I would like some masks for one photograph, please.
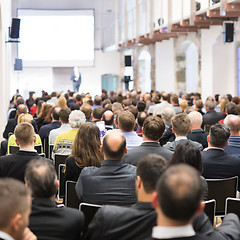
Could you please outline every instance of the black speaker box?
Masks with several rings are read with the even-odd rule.
[[[14,70],[17,71],[22,71],[22,59],[17,58],[15,59]]]
[[[132,66],[131,59],[131,55],[126,55],[125,58],[125,67]]]
[[[234,24],[232,23],[224,23],[224,42],[233,42],[234,40]]]
[[[18,18],[12,18],[12,22],[10,34],[10,38],[14,38],[15,39],[19,38],[20,23],[20,19]]]

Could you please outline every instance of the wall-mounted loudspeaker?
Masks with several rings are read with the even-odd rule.
[[[12,18],[12,23],[10,31],[10,38],[16,39],[19,38],[20,23],[20,19],[18,18]]]
[[[17,58],[15,59],[14,70],[17,71],[21,71],[22,69],[22,59]]]
[[[125,58],[125,67],[128,67],[132,66],[131,59],[131,55],[126,55]]]
[[[234,23],[224,23],[223,37],[223,41],[226,42],[233,42],[234,40]]]

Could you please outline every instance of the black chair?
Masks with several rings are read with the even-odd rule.
[[[208,217],[212,224],[213,226],[214,224],[215,213],[216,207],[216,200],[214,199],[210,200],[204,202],[205,204],[204,213],[205,211],[205,213]]]
[[[86,233],[87,235],[88,227],[88,226],[92,220],[98,210],[98,209],[102,207],[101,205],[90,204],[86,203],[81,203],[79,207],[79,210],[82,211],[85,217],[84,225],[83,230],[82,238],[80,239],[85,239]]]
[[[38,155],[39,154],[42,154],[43,153],[43,149],[41,144],[37,145],[34,146],[35,150],[37,150]]]
[[[51,160],[52,158],[52,153],[54,146],[54,144],[49,144],[48,148],[49,152],[48,155]]]
[[[47,137],[48,138],[44,138],[43,141],[43,146],[44,152],[47,158],[50,158],[49,153],[49,138]]]
[[[215,199],[216,201],[216,210],[215,214],[218,216],[224,216],[225,212],[225,204],[226,198],[231,197],[235,198],[236,197],[238,181],[238,177],[237,176],[233,177],[224,179],[206,179],[206,180],[208,184],[208,199]]]
[[[9,154],[13,154],[17,152],[18,152],[19,148],[19,146],[11,145],[9,145]],[[34,149],[38,151],[37,152],[39,155],[42,154],[42,145],[41,144],[39,145],[35,145]]]
[[[76,187],[76,182],[72,181],[66,181],[65,186],[65,204],[68,208],[69,207],[77,209],[79,208],[79,204],[82,202],[78,199],[77,193],[76,195],[75,185]]]
[[[58,175],[58,168],[60,164],[65,164],[66,162],[66,160],[69,155],[57,154],[55,154],[54,157],[54,164],[57,175]]]
[[[62,200],[64,198],[65,194],[64,179],[64,177],[65,173],[64,173],[66,165],[64,164],[60,164],[58,168],[59,184],[58,196],[58,200]]]
[[[226,201],[225,214],[232,213],[236,214],[239,218],[240,220],[240,199],[234,198],[227,198]]]

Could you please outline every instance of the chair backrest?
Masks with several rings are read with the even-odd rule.
[[[13,154],[17,152],[18,152],[19,148],[19,146],[11,145],[9,145],[9,154]]]
[[[69,155],[57,154],[55,154],[54,157],[54,164],[57,175],[58,175],[58,168],[60,164],[65,164],[66,162],[66,160]]]
[[[71,207],[77,209],[79,208],[79,204],[82,202],[78,199],[77,193],[76,195],[75,185],[76,187],[76,182],[72,181],[66,181],[65,186],[65,204],[67,207]]]
[[[64,164],[60,164],[58,168],[59,183],[58,198],[59,199],[63,199],[65,194],[64,178],[65,173],[64,172],[66,165]]]
[[[43,144],[44,152],[47,158],[49,158],[49,138],[48,137],[43,139]]]
[[[235,213],[239,218],[240,220],[240,199],[234,198],[227,198],[226,201],[225,214],[231,213]]]
[[[37,149],[37,153],[40,154],[43,152],[42,149],[42,145],[40,143],[39,145],[35,145],[34,147],[36,151]]]
[[[214,224],[215,213],[216,207],[216,200],[214,199],[210,200],[204,202],[205,204],[204,213],[205,211],[205,213],[208,217],[212,224],[213,226]]]
[[[41,153],[39,154],[38,155],[45,158],[46,157],[45,153]]]
[[[52,158],[52,153],[54,146],[54,144],[49,144],[48,151],[49,149],[49,151],[48,155],[51,160]]]
[[[206,180],[208,184],[208,199],[215,199],[216,201],[216,215],[224,215],[225,213],[225,204],[226,198],[231,197],[235,198],[236,197],[238,181],[238,177],[236,175],[235,177],[223,179],[206,179]]]
[[[87,235],[88,227],[88,226],[92,220],[98,210],[98,209],[102,207],[101,205],[90,204],[86,203],[81,203],[79,207],[79,210],[82,211],[85,217],[85,219],[84,223],[82,239],[85,239],[86,233]]]

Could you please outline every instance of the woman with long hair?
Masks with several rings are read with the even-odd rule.
[[[103,156],[100,150],[100,144],[101,146],[100,137],[100,132],[98,127],[94,124],[90,122],[87,122],[80,126],[73,144],[72,151],[71,155],[66,159],[66,164],[65,179],[64,177],[65,182],[68,180],[77,181],[82,169],[85,167],[92,166],[100,167],[103,159]]]
[[[60,96],[62,97],[59,97],[58,102],[58,106],[62,109],[69,107],[67,105],[67,101],[65,97],[64,96]]]
[[[37,117],[36,122],[37,122],[38,130],[42,127],[41,126],[51,123],[52,119],[51,118],[51,113],[53,106],[48,104],[44,103],[41,108],[41,110]]]

